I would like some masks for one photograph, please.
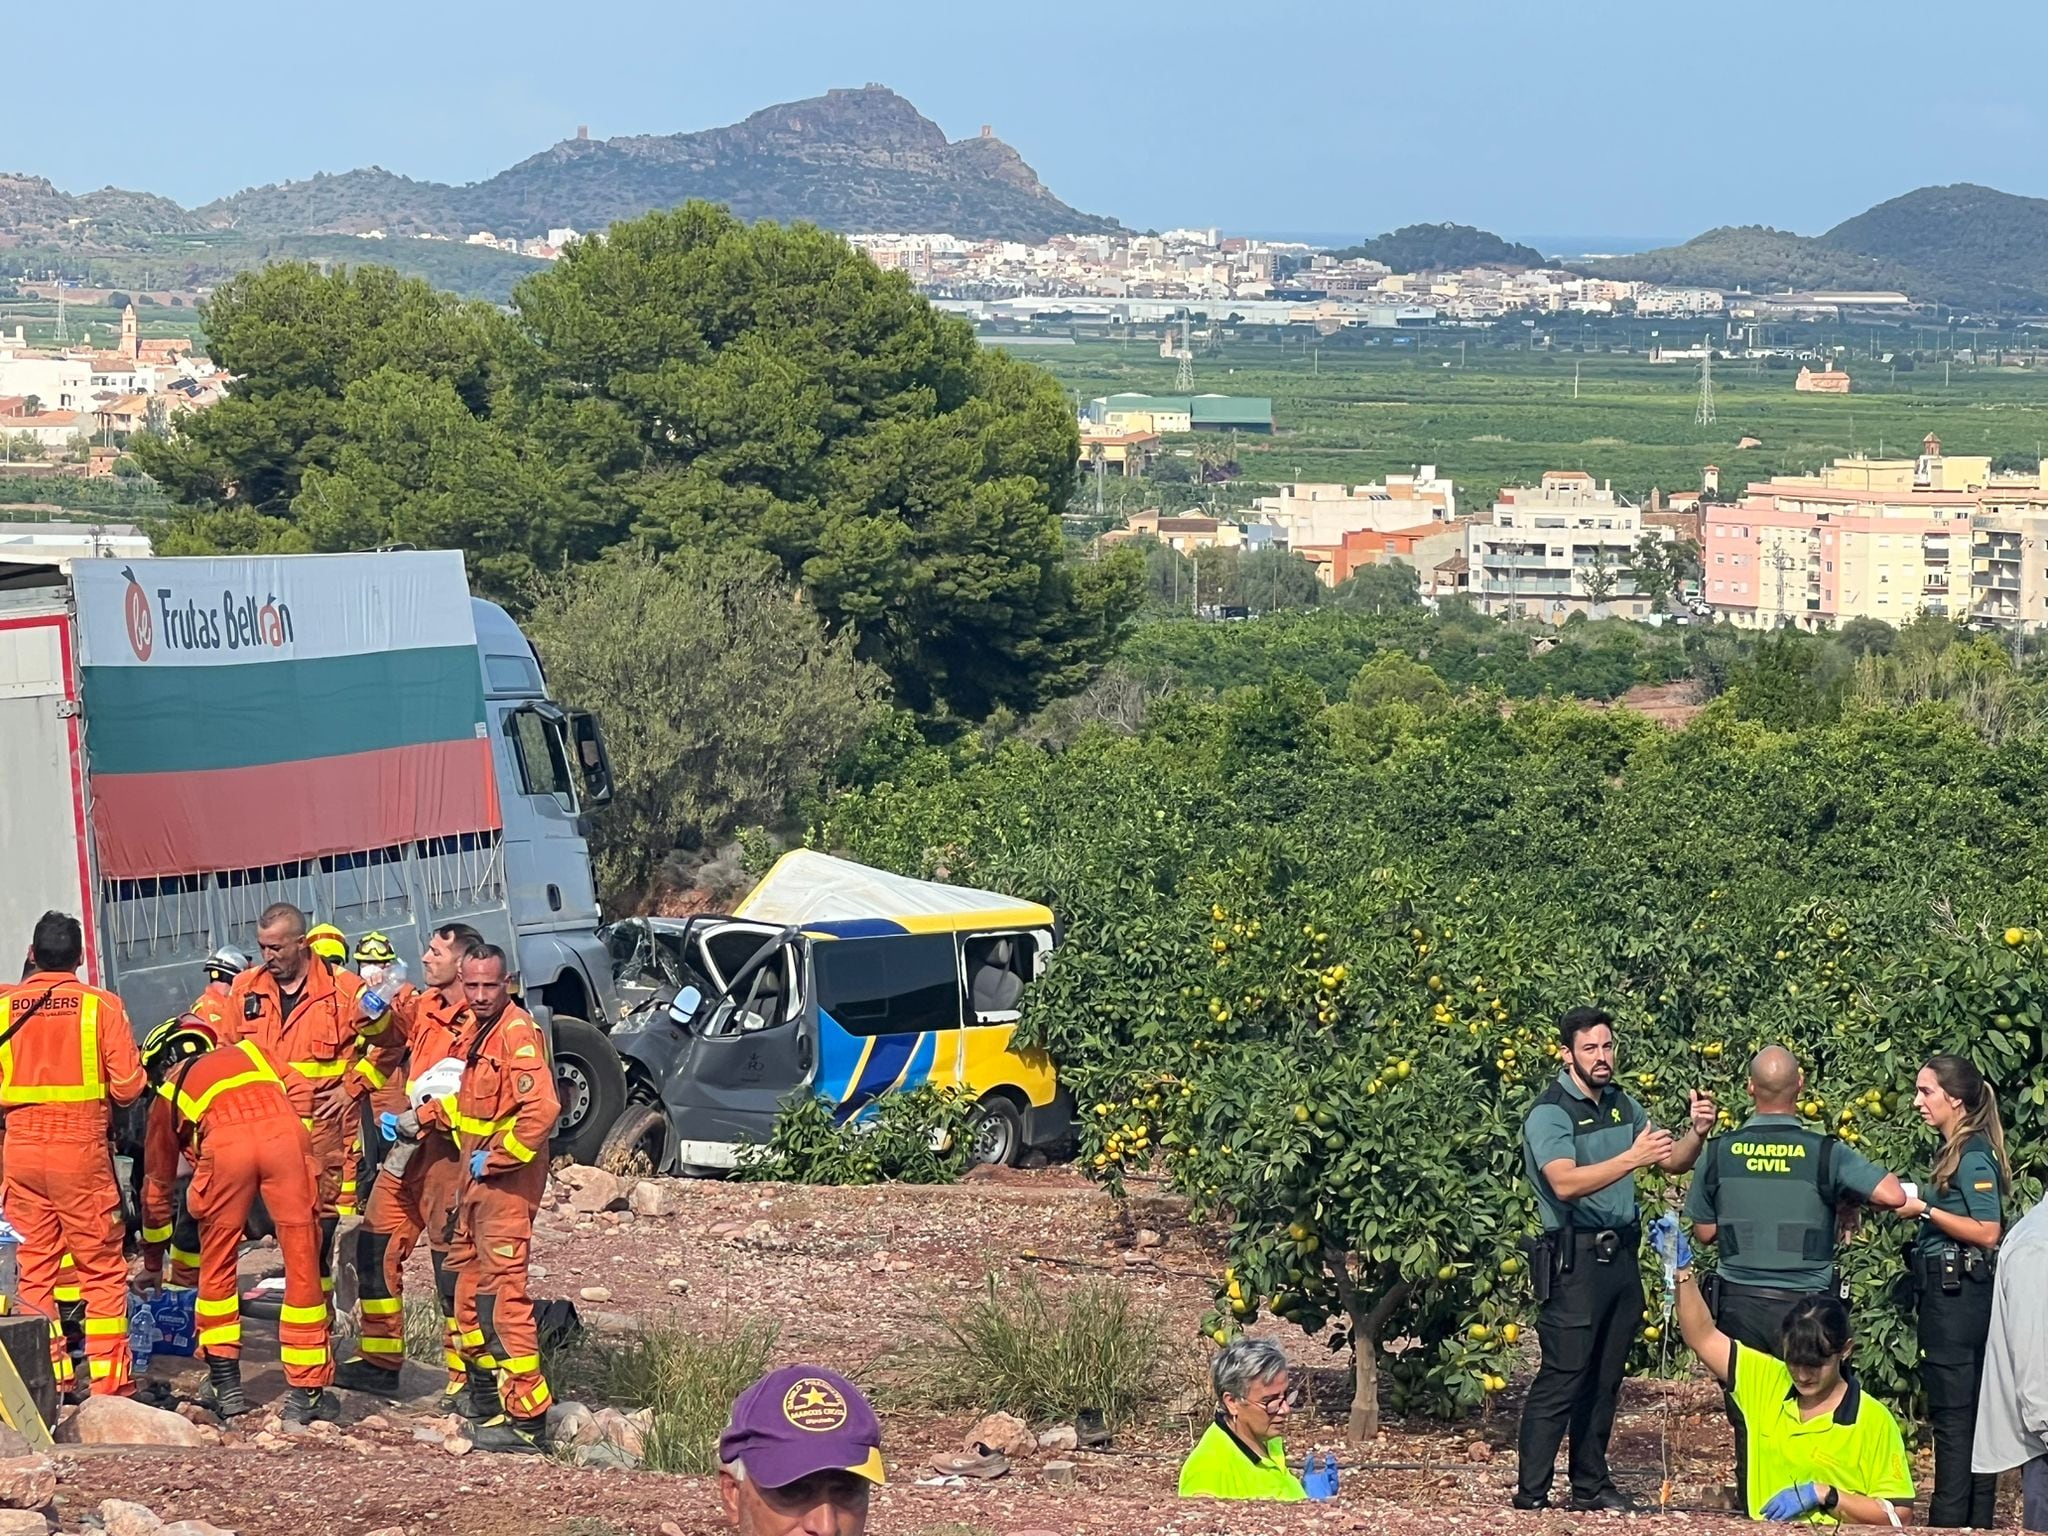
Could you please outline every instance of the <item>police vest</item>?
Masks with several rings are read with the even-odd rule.
[[[1597,1101],[1589,1101],[1568,1090],[1563,1084],[1555,1080],[1532,1103],[1532,1109],[1547,1105],[1562,1108],[1573,1128],[1574,1162],[1581,1166],[1602,1162],[1632,1145],[1639,1131],[1634,1120],[1620,1111],[1628,1096],[1613,1084],[1603,1091]],[[1581,1221],[1577,1202],[1558,1200],[1563,1210],[1563,1225],[1568,1229],[1591,1230],[1604,1224]]]
[[[1718,1228],[1717,1245],[1724,1261],[1739,1260],[1742,1267],[1754,1270],[1795,1270],[1833,1261],[1835,1245],[1835,1206],[1841,1192],[1832,1178],[1831,1165],[1836,1138],[1790,1126],[1745,1127],[1711,1142],[1702,1174]]]

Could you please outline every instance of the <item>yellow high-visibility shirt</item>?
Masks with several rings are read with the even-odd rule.
[[[1204,1497],[1246,1500],[1302,1501],[1307,1497],[1303,1485],[1287,1466],[1282,1441],[1277,1436],[1267,1441],[1262,1453],[1256,1453],[1218,1419],[1209,1427],[1182,1467],[1178,1489],[1180,1497]]]

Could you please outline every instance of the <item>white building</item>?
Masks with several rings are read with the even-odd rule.
[[[90,409],[93,399],[94,360],[89,356],[55,355],[19,352],[0,349],[0,397],[35,397],[43,409],[80,411]]]
[[[1508,617],[1538,618],[1558,622],[1576,610],[1596,616],[1647,617],[1650,604],[1638,591],[1627,569],[1646,530],[1669,543],[1670,528],[1644,524],[1640,510],[1582,472],[1549,472],[1538,487],[1506,488],[1493,510],[1493,522],[1472,524],[1466,531],[1466,553],[1470,574],[1469,595],[1483,612]],[[1596,613],[1585,582],[1589,572],[1603,568],[1612,574],[1612,586]]]
[[[1455,483],[1438,475],[1435,465],[1423,465],[1412,475],[1388,475],[1384,483],[1360,485],[1297,483],[1282,486],[1278,495],[1256,498],[1247,520],[1269,527],[1293,550],[1342,546],[1347,533],[1400,531],[1433,522],[1449,522],[1456,517]]]

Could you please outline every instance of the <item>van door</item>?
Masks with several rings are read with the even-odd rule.
[[[811,1081],[817,1054],[805,973],[803,936],[771,924],[713,920],[692,931],[698,967],[714,986],[687,1027],[691,1038],[680,1068],[665,1082],[663,1094],[680,1147],[680,1162],[697,1167],[731,1167],[741,1141],[766,1142],[785,1098]]]
[[[941,933],[822,939],[811,944],[820,1062],[816,1091],[835,1106],[839,1120],[856,1119],[884,1094],[934,1081],[949,1085],[957,1081],[962,1002],[954,935]]]

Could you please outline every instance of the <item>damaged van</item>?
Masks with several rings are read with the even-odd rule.
[[[1013,1040],[1025,993],[1042,971],[1056,936],[1050,909],[995,893],[899,876],[803,849],[784,856],[731,914],[626,919],[606,929],[624,1014],[610,1034],[628,1076],[629,1100],[597,1159],[609,1169],[691,1173],[731,1169],[742,1143],[767,1141],[781,1106],[798,1090],[822,1096],[841,1122],[858,1120],[886,1095],[925,1084],[962,1089],[978,1104],[973,1156],[978,1162],[1014,1165],[1030,1153],[1060,1151],[1073,1141],[1073,1104],[1048,1056]]]

